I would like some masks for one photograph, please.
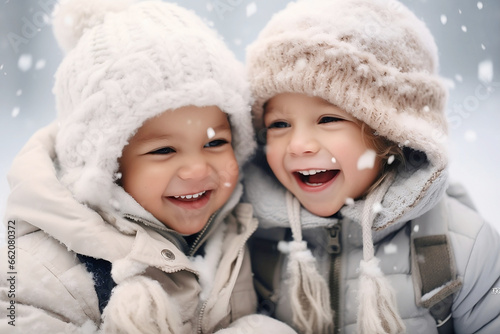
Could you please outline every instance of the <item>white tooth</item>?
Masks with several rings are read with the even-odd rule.
[[[194,194],[193,197],[194,198],[196,199],[197,198],[201,195],[198,193],[199,194]]]
[[[299,173],[306,176],[310,175],[314,175],[321,172],[326,172],[326,170],[305,170],[303,171],[299,171]]]
[[[185,199],[187,197],[182,195],[180,197],[181,199]]]
[[[324,183],[308,183],[306,182],[307,185],[312,186],[319,186],[323,184]]]
[[[188,199],[190,199],[194,196],[192,195],[186,195],[187,200]]]
[[[178,196],[174,196],[175,199],[176,197],[176,199],[180,197]]]

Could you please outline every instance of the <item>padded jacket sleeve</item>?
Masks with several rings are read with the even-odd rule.
[[[459,334],[466,333],[479,333],[483,334],[492,333],[500,333],[500,290],[500,237],[498,231],[480,217],[478,213],[451,197],[448,204],[450,219],[450,234],[455,255],[458,274],[464,284],[456,295],[453,303],[452,312],[454,322],[455,332]]]

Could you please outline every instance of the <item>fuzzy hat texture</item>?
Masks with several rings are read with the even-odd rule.
[[[53,21],[54,33],[59,44],[67,53],[58,69],[53,90],[59,115],[60,127],[56,143],[56,149],[60,165],[61,180],[73,193],[78,201],[112,212],[138,205],[115,183],[119,157],[128,141],[146,120],[158,115],[167,110],[192,105],[201,107],[215,105],[228,114],[233,133],[233,145],[240,167],[254,151],[253,131],[250,112],[250,94],[243,67],[217,34],[192,12],[176,5],[159,1],[134,2],[121,0],[63,0],[54,10]]]
[[[437,75],[438,59],[437,48],[429,29],[407,8],[396,0],[311,0],[290,3],[286,9],[276,14],[261,32],[257,39],[247,50],[248,74],[253,95],[256,100],[253,109],[256,128],[262,128],[263,104],[277,93],[293,92],[320,97],[346,111],[367,124],[381,135],[397,143],[426,153],[429,159],[437,166],[443,167],[447,163],[446,150],[447,124],[444,111],[447,97],[446,87]]]

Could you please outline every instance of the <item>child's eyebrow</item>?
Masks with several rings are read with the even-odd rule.
[[[176,136],[172,134],[164,133],[160,134],[153,130],[148,133],[136,138],[137,142],[145,142],[157,140],[167,140],[175,137]],[[208,126],[205,130],[211,129],[216,133],[220,131],[231,131],[231,128],[229,124],[221,124],[219,125],[214,127]],[[199,130],[202,131],[202,129]]]
[[[173,135],[167,134],[155,134],[155,132],[151,132],[149,133],[141,136],[137,138],[136,139],[137,142],[145,142],[157,140],[165,140],[174,137]]]

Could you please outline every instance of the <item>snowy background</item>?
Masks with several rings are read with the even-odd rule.
[[[497,71],[500,66],[500,0],[402,0],[405,4],[424,20],[434,35],[440,51],[440,75],[448,79],[450,87],[450,97],[447,110],[450,123],[451,138],[450,145],[452,178],[463,183],[469,191],[483,217],[492,223],[500,230],[500,220],[495,213],[500,204],[500,177],[497,173],[500,163],[500,79]],[[56,116],[52,92],[53,76],[63,56],[52,35],[49,15],[56,0],[0,0],[0,153],[0,216],[4,217],[5,205],[9,189],[5,176],[15,155],[36,130],[52,121]],[[193,10],[202,17],[221,34],[240,60],[245,61],[245,47],[256,38],[257,34],[274,13],[285,7],[289,0],[183,0],[176,3]],[[3,241],[3,226],[0,230],[0,245]]]

